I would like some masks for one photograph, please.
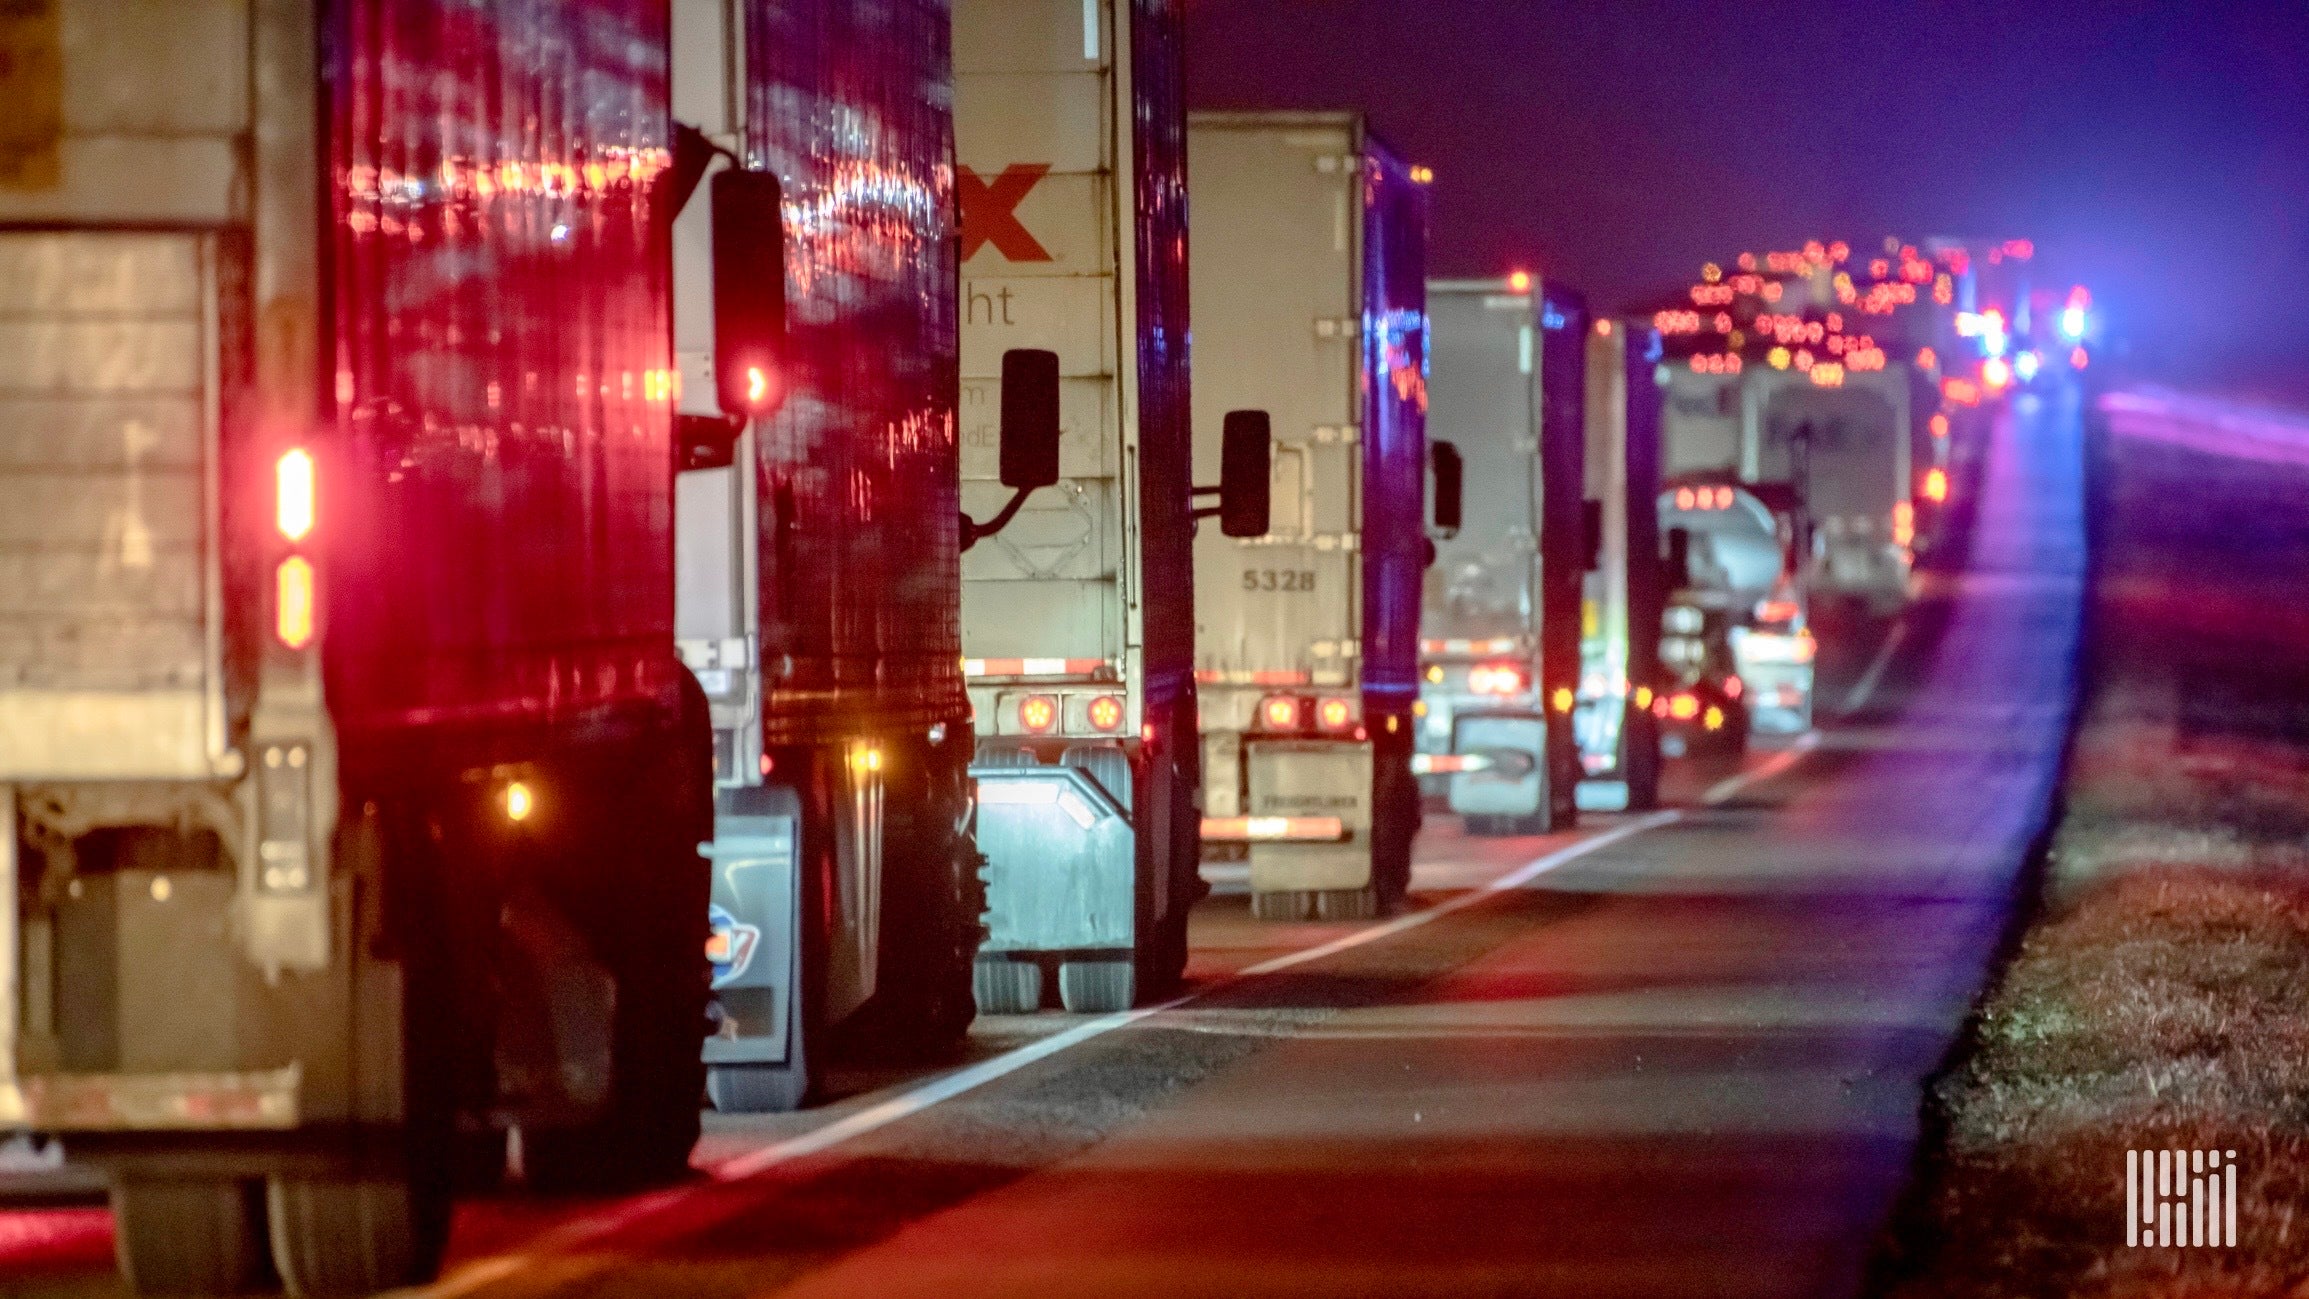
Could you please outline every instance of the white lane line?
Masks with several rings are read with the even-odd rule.
[[[1848,694],[1843,707],[1845,713],[1855,712],[1865,706],[1876,690],[1897,648],[1906,635],[1907,623],[1903,620],[1894,624],[1865,673]]]
[[[1720,781],[1705,791],[1700,800],[1703,805],[1715,805],[1729,800],[1750,785],[1771,779],[1785,772],[1818,746],[1822,737],[1816,729],[1799,735],[1789,747],[1751,769]]]
[[[1460,892],[1431,907],[1365,927],[1335,939],[1255,964],[1204,987],[1160,1004],[1102,1016],[929,1081],[811,1131],[716,1163],[703,1171],[715,1183],[735,1182],[868,1135],[1080,1044],[1218,992],[1244,980],[1279,972],[1406,932],[1523,885],[1574,860],[1684,817],[1683,810],[1657,811],[1547,853],[1475,889]],[[500,1282],[544,1256],[580,1248],[677,1207],[697,1194],[694,1186],[681,1186],[645,1195],[550,1230],[517,1252],[475,1261],[428,1287],[406,1292],[424,1299],[456,1299]],[[1807,732],[1789,748],[1754,768],[1713,785],[1702,797],[1703,804],[1719,803],[1749,785],[1781,774],[1817,746],[1818,732]]]

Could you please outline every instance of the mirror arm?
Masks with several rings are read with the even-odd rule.
[[[968,551],[980,540],[997,534],[1011,522],[1026,500],[1037,489],[1030,487],[1017,489],[1011,498],[993,518],[983,523],[977,522],[964,513],[960,520],[960,550]]]
[[[1192,509],[1190,516],[1192,520],[1198,521],[1205,518],[1216,517],[1222,513],[1222,506],[1209,506]],[[1221,496],[1223,488],[1217,486],[1197,486],[1190,489],[1193,497],[1200,498]]]

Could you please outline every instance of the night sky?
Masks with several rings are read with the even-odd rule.
[[[2136,370],[2175,380],[2309,391],[2309,3],[2042,3],[1911,5],[1882,3],[1562,4],[1512,0],[1188,0],[1190,98],[1196,108],[1364,107],[1391,142],[1437,171],[1433,268],[1450,275],[1532,266],[1613,305],[1688,283],[1703,260],[1822,239],[1945,234],[2033,238],[2044,274],[2090,285]]]

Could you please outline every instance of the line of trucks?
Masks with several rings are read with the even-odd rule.
[[[984,1012],[1121,1010],[1178,982],[1206,860],[1242,863],[1259,916],[1358,918],[1402,903],[1426,793],[1493,834],[1561,829],[1584,807],[1649,807],[1688,684],[1659,628],[1697,571],[1793,600],[1789,508],[1737,481],[1686,480],[1660,330],[1550,283],[1427,279],[1427,176],[1347,113],[1186,115],[1178,0],[896,0],[872,6],[756,0],[219,0],[173,12],[166,34],[114,40],[104,0],[30,0],[12,30],[0,188],[0,1125],[52,1140],[108,1177],[124,1276],[142,1293],[370,1293],[437,1270],[454,1190],[517,1174],[535,1188],[614,1190],[682,1175],[708,1098],[731,1111],[807,1104],[837,1051],[936,1059]],[[1744,636],[1807,645],[1799,611]]]

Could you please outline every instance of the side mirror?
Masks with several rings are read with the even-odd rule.
[[[1664,575],[1668,589],[1672,591],[1688,589],[1693,585],[1690,552],[1691,534],[1689,529],[1682,527],[1671,527],[1665,533]]]
[[[713,261],[715,379],[719,408],[735,418],[754,418],[773,412],[786,394],[779,367],[785,351],[786,320],[785,231],[783,226],[781,185],[773,173],[730,168],[713,175],[710,185]]]
[[[1436,441],[1430,447],[1435,491],[1433,508],[1434,526],[1447,537],[1455,536],[1461,528],[1463,520],[1463,458],[1454,444],[1446,441]]]
[[[999,459],[1000,479],[1004,486],[1021,491],[1051,486],[1059,480],[1060,402],[1059,359],[1055,352],[1036,349],[1012,349],[1004,352],[1002,366]]]
[[[1268,412],[1260,410],[1238,410],[1225,413],[1222,431],[1222,458],[1218,513],[1222,535],[1241,538],[1265,536],[1271,522],[1272,452],[1271,420]]]
[[[1002,364],[999,469],[1001,483],[1014,491],[1011,498],[993,518],[981,523],[964,514],[960,520],[960,548],[965,551],[1008,526],[1032,491],[1057,484],[1059,477],[1060,403],[1059,362],[1055,352],[1037,349],[1011,349],[1004,352]]]
[[[1591,499],[1582,501],[1582,537],[1583,555],[1582,566],[1584,571],[1596,571],[1600,566],[1603,537],[1603,502]]]

